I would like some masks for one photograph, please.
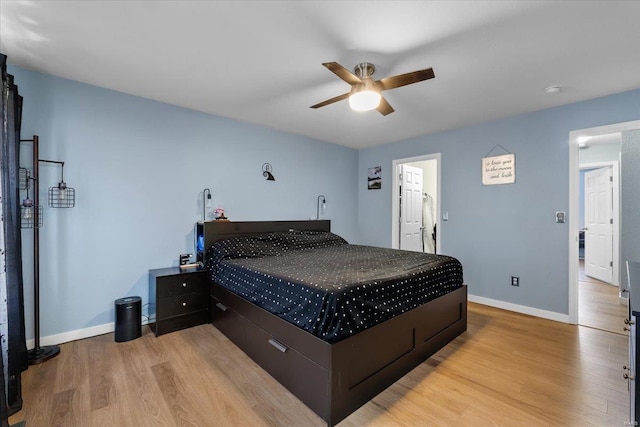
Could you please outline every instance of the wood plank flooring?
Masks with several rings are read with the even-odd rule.
[[[583,260],[580,260],[579,277],[579,300],[578,323],[581,325],[604,330],[616,333],[623,333],[624,319],[628,317],[628,306],[619,303],[619,288],[585,275],[584,271]]]
[[[564,324],[470,303],[468,331],[340,423],[340,427],[371,426],[622,426],[627,419],[628,399],[627,382],[622,377],[622,366],[627,360],[627,336],[590,328]],[[23,375],[24,409],[10,418],[10,423],[27,420],[27,427],[80,426],[324,426],[322,421],[246,356],[211,325],[202,325],[155,338],[146,326],[142,338],[124,343],[115,343],[111,334],[64,344],[58,357],[40,365],[31,366]]]

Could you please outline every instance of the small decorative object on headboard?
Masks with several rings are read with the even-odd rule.
[[[270,163],[264,163],[262,167],[263,172],[263,176],[269,181],[275,181],[275,178],[272,173],[272,167]]]
[[[229,219],[225,216],[225,212],[223,208],[219,207],[214,210],[214,216],[216,220],[221,221],[227,220]]]

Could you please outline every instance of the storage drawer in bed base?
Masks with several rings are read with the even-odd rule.
[[[466,330],[467,320],[466,286],[342,341],[333,344],[327,343],[218,286],[213,283],[211,301],[211,322],[234,343],[331,426],[339,422],[429,357]]]
[[[211,302],[211,321],[218,329],[248,355],[252,359],[315,412],[319,414],[326,412],[328,399],[328,371],[289,346],[282,338],[274,336],[212,297]]]

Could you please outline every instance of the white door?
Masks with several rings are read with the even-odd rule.
[[[423,174],[422,169],[402,164],[400,167],[401,181],[402,185],[401,189],[400,248],[403,250],[422,252],[422,214]]]
[[[585,274],[589,276],[608,283],[612,283],[613,269],[613,194],[612,167],[605,167],[584,173],[585,174]]]

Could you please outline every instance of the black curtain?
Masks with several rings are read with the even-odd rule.
[[[2,83],[2,98],[0,108],[2,112],[2,129],[0,133],[0,144],[2,187],[2,221],[4,232],[4,255],[6,278],[7,312],[7,329],[8,335],[0,340],[4,350],[8,350],[5,369],[6,373],[3,383],[4,398],[0,404],[2,426],[8,425],[7,417],[22,408],[21,383],[21,373],[28,368],[28,358],[25,333],[21,233],[20,224],[19,173],[19,152],[22,109],[22,98],[19,94],[17,85],[14,83],[13,76],[7,73],[6,62],[7,56],[0,53],[0,63]]]

